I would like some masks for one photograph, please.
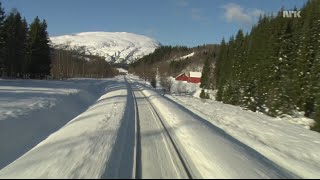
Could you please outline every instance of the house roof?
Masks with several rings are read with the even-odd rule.
[[[201,72],[190,72],[190,77],[201,78],[202,74]]]
[[[188,76],[187,75],[186,73],[181,73],[175,77],[179,77],[183,75],[184,75]]]

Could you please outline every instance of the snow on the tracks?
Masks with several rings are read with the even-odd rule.
[[[193,114],[182,107],[151,90],[146,89],[142,92],[149,98],[152,103],[158,110],[165,121],[168,128],[172,134],[190,169],[194,177],[201,178],[285,178],[296,177],[296,176],[267,159],[254,150],[238,141],[223,131],[200,117]]]
[[[106,94],[102,96],[99,100],[86,111],[75,118],[58,131],[51,135],[27,153],[0,171],[0,178],[94,178],[117,178],[121,177],[128,178],[132,177],[134,144],[134,118],[131,106],[132,99],[123,80],[119,80],[119,82],[114,82],[106,88]]]

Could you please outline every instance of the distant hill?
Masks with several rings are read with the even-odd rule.
[[[213,64],[215,64],[216,58],[219,52],[220,45],[202,45],[204,46],[199,46],[191,48],[180,46],[173,47],[171,46],[162,46],[157,49],[152,53],[148,55],[143,57],[129,66],[129,72],[136,74],[140,76],[148,76],[147,78],[152,77],[157,70],[161,75],[171,76],[175,76],[183,72],[193,71],[197,71],[201,72],[204,64],[204,61],[209,58]]]
[[[52,43],[53,47],[57,48],[62,47],[69,46],[69,48],[80,47],[84,47],[86,54],[98,55],[106,58],[106,61],[115,64],[129,64],[134,62],[138,59],[153,52],[157,48],[161,46],[161,43],[151,38],[144,36],[131,33],[123,32],[85,32],[81,33],[52,37],[50,38]]]

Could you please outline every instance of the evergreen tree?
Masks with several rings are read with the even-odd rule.
[[[38,78],[42,78],[50,74],[50,63],[51,65],[50,52],[49,39],[47,31],[47,26],[46,21],[40,22],[40,18],[36,17],[29,27],[28,36],[28,57],[27,66],[28,71],[31,75],[31,77]]]
[[[215,77],[217,80],[217,85],[216,85],[218,90],[216,100],[221,101],[222,101],[223,87],[223,78],[226,76],[222,76],[222,74],[224,67],[224,60],[226,56],[226,54],[227,46],[224,38],[223,38],[221,43],[220,50],[220,54],[217,59],[216,64],[215,73]]]
[[[302,18],[283,18],[281,9],[277,16],[264,16],[260,18],[258,23],[252,29],[249,35],[243,36],[243,32],[239,31],[235,39],[233,36],[228,43],[221,42],[221,51],[216,64],[217,87],[218,87],[217,99],[227,103],[239,105],[246,107],[254,111],[260,111],[273,116],[277,116],[283,114],[290,114],[297,110],[305,112],[305,116],[315,118],[320,124],[320,85],[319,81],[320,77],[320,36],[319,32],[320,26],[320,1],[313,0],[309,0],[302,9],[301,14]]]
[[[25,29],[25,25],[21,17],[20,13],[15,10],[13,10],[6,19],[4,23],[5,34],[4,39],[4,43],[5,43],[3,47],[4,49],[4,71],[6,71],[8,76],[13,77],[18,77],[21,75],[22,69],[22,64],[24,63],[25,51],[25,42],[26,38]]]
[[[150,79],[150,83],[153,88],[156,88],[157,86],[157,80],[155,75]]]
[[[21,49],[23,55],[21,57],[23,61],[23,63],[21,65],[21,72],[25,78],[26,75],[28,71],[27,62],[27,47],[28,43],[27,40],[28,28],[28,24],[25,18],[22,21],[20,29],[20,36],[19,36],[21,41],[20,45]]]
[[[207,58],[204,64],[204,66],[202,72],[201,82],[200,87],[206,89],[211,89],[212,87],[212,82],[210,82],[211,72],[211,62],[209,58]]]
[[[4,35],[5,31],[4,28],[5,12],[3,7],[2,6],[1,1],[0,4],[0,75],[1,77],[4,70],[4,51],[5,39],[4,40],[5,33]]]

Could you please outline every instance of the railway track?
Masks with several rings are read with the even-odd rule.
[[[148,97],[145,96],[145,95],[139,87],[132,87],[132,83],[128,82],[130,87],[131,92],[134,99],[135,108],[136,112],[136,149],[135,166],[134,178],[139,179],[144,178],[142,172],[142,167],[144,162],[142,162],[142,158],[141,131],[141,127],[140,125],[141,121],[139,115],[139,108],[136,96],[135,92],[136,93],[140,92],[143,96],[143,98],[148,105],[154,115],[156,120],[159,127],[163,130],[165,138],[165,142],[167,143],[168,147],[171,147],[171,154],[173,154],[179,162],[181,165],[184,172],[181,174],[185,174],[186,178],[193,179],[192,173],[189,169],[188,165],[173,138],[165,123],[159,114],[150,101]],[[154,162],[152,163],[156,163],[158,162]],[[169,153],[168,156],[170,156]]]

